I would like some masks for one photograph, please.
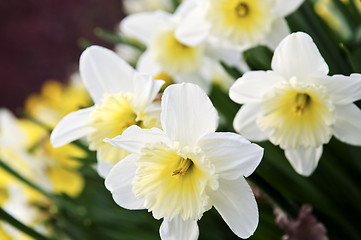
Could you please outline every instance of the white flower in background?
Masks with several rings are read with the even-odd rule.
[[[28,144],[27,146],[28,141],[27,137],[25,133],[21,127],[18,120],[9,110],[1,108],[0,111],[0,161],[2,161],[11,168],[16,171],[22,176],[36,184],[41,187],[45,190],[50,191],[52,187],[50,182],[46,175],[45,170],[45,164],[32,156],[27,152]],[[0,188],[4,180],[0,174]]]
[[[235,133],[215,133],[218,123],[218,115],[206,93],[197,85],[188,83],[170,85],[165,91],[162,100],[161,124],[163,130],[155,128],[151,129],[142,129],[137,126],[133,126],[124,131],[122,135],[105,141],[132,153],[113,167],[105,182],[106,186],[112,193],[114,199],[118,205],[128,209],[148,209],[156,219],[164,218],[160,231],[161,239],[195,239],[199,236],[197,222],[207,210],[214,206],[234,233],[239,237],[247,238],[254,233],[258,223],[258,208],[252,191],[244,178],[250,175],[259,164],[263,155],[263,149]]]
[[[234,83],[230,90],[230,96],[232,100],[243,105],[234,120],[234,129],[247,138],[257,141],[269,139],[273,144],[278,145],[285,150],[285,155],[295,170],[300,174],[307,176],[314,171],[322,154],[322,145],[329,142],[332,135],[347,143],[355,145],[361,145],[361,111],[353,102],[361,98],[361,74],[353,74],[349,77],[341,75],[327,76],[329,70],[327,65],[310,36],[299,31],[286,37],[275,50],[272,62],[272,71],[252,71],[245,74]]]
[[[158,10],[171,11],[172,9],[172,0],[124,0],[122,1],[124,9],[124,10],[126,14],[132,14],[140,12],[151,11]]]
[[[284,17],[296,10],[302,4],[303,0],[196,0],[192,0],[197,4],[182,22],[177,35],[181,42],[193,46],[207,39],[215,43],[219,46],[242,50],[261,44],[268,46],[273,49],[277,46],[280,41],[290,32]]]
[[[54,129],[51,135],[51,142],[54,147],[59,147],[77,139],[87,136],[90,150],[97,150],[98,166],[98,171],[101,176],[105,177],[112,166],[127,155],[127,152],[103,142],[104,138],[114,137],[120,134],[128,127],[132,125],[137,125],[143,128],[159,127],[159,122],[160,104],[153,101],[164,82],[159,80],[153,80],[150,76],[138,73],[123,60],[113,52],[107,49],[97,46],[92,46],[85,50],[80,58],[80,75],[95,104],[94,106],[76,111],[69,114],[62,119]]]
[[[208,91],[211,82],[214,80],[213,69],[221,69],[225,78],[231,78],[220,65],[220,61],[223,61],[229,65],[238,67],[241,63],[241,53],[231,50],[227,50],[217,47],[213,47],[209,44],[204,43],[190,46],[180,42],[177,36],[178,27],[184,17],[195,5],[192,1],[186,1],[177,8],[177,10],[173,15],[164,11],[160,11],[141,13],[131,15],[124,18],[120,24],[120,31],[127,36],[136,38],[147,46],[147,49],[140,58],[137,67],[140,72],[150,73],[153,77],[161,79],[167,76],[174,82],[191,82],[200,85],[204,90]]]

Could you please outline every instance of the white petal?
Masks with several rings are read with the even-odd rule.
[[[276,0],[275,2],[275,6],[274,10],[276,15],[277,13],[277,16],[283,17],[288,15],[296,10],[304,1],[305,0]]]
[[[181,84],[174,84],[168,87],[164,92],[162,99],[162,106],[161,121],[162,127],[171,140],[179,142],[181,146],[188,146],[192,147],[195,146],[199,138],[208,133],[215,132],[218,124],[218,115],[216,110],[205,92],[197,85],[189,83],[183,83]]]
[[[106,178],[113,167],[113,166],[110,162],[106,162],[99,159],[99,157],[96,158],[98,159],[97,166],[97,171],[99,175],[103,178]]]
[[[81,77],[84,83],[95,103],[100,104],[105,93],[133,92],[133,84],[132,82],[134,71],[132,67],[111,50],[97,46],[91,46],[83,52],[80,58],[80,64],[79,68]]]
[[[310,176],[316,168],[317,166],[323,150],[322,145],[320,147],[316,148],[307,148],[301,147],[294,149],[285,149],[285,154],[295,171],[301,175],[306,176]]]
[[[245,73],[242,77],[237,79],[235,83],[231,87],[229,93],[231,99],[236,102],[241,104],[251,102],[261,102],[263,95],[272,89],[274,85],[279,82],[284,81],[284,78],[272,71],[252,71]]]
[[[279,44],[281,41],[283,39],[288,35],[290,34],[290,30],[287,23],[285,19],[281,18],[277,19],[272,23],[271,29],[272,29],[266,37],[265,35],[264,41],[263,43],[267,46],[274,50]]]
[[[181,217],[177,216],[178,217],[174,217],[170,222],[166,219],[164,219],[161,225],[160,230],[160,235],[162,240],[194,240],[198,239],[199,231],[197,223],[195,220],[188,220],[184,221]]]
[[[154,55],[151,51],[147,50],[140,56],[140,57],[137,63],[137,65],[136,69],[140,72],[149,74],[154,77],[162,72],[162,68],[161,67],[157,62]]]
[[[176,29],[175,34],[176,38],[181,42],[187,45],[192,46],[196,46],[202,43],[207,37],[211,26],[206,20],[205,13],[206,15],[205,6],[200,5],[194,8],[180,23]]]
[[[209,44],[206,49],[207,53],[207,56],[214,60],[220,60],[225,63],[229,66],[239,66],[243,60],[242,59],[242,53],[238,51],[235,51],[231,49],[220,48],[219,46]]]
[[[182,1],[180,5],[177,8],[173,15],[181,20],[182,19],[186,16],[197,6],[196,1],[190,0],[192,1]]]
[[[350,76],[336,75],[331,77],[327,77],[324,79],[319,79],[317,83],[321,84],[326,86],[330,96],[335,104],[347,104],[361,99],[361,74],[351,74]]]
[[[0,142],[1,146],[5,146],[6,145],[12,147],[18,146],[25,149],[26,143],[26,138],[25,134],[20,127],[15,116],[8,109],[4,108],[0,108]]]
[[[141,148],[150,143],[155,143],[162,142],[168,145],[171,143],[168,138],[163,131],[157,128],[147,129],[143,129],[135,125],[132,125],[123,132],[122,134],[117,136],[112,139],[107,139],[109,138],[104,139],[104,142],[107,142],[128,152],[133,153],[140,153]]]
[[[209,193],[213,200],[213,204],[224,220],[233,232],[238,236],[242,238],[247,238],[251,236],[255,231],[257,227],[258,223],[258,209],[257,204],[252,191],[246,180],[242,176],[242,178],[235,180],[230,181],[221,179],[219,181],[220,185],[218,190],[214,192]]]
[[[153,101],[155,97],[158,93],[164,82],[163,80],[154,80],[150,75],[137,73],[135,74],[134,83],[134,90],[135,98],[134,100],[135,108],[140,111],[144,111],[149,104]]]
[[[269,134],[268,131],[263,131],[259,128],[257,124],[257,120],[260,115],[262,110],[261,105],[252,103],[248,103],[250,104],[244,104],[241,108],[237,113],[235,117],[233,122],[233,126],[236,131],[237,132],[246,138],[251,140],[254,141],[263,141],[267,139]]]
[[[210,74],[209,69],[207,69],[207,64],[202,64],[199,70],[201,71],[199,71],[193,72],[189,74],[175,75],[174,76],[174,80],[176,83],[180,83],[185,82],[192,83],[197,85],[201,88],[207,93],[209,92],[211,84],[211,78],[207,78],[205,74],[203,74],[204,70],[207,70]]]
[[[354,104],[349,104],[347,105],[337,106],[336,109],[337,117],[336,121],[334,125],[334,135],[342,141],[352,145],[356,145],[361,146],[361,110]]]
[[[126,17],[121,21],[120,26],[121,31],[127,36],[134,37],[145,44],[149,44],[157,30],[162,28],[167,25],[168,25],[171,20],[172,16],[168,13],[160,10],[152,12],[144,12],[140,13],[132,14]]]
[[[111,170],[105,180],[105,185],[107,189],[111,192],[114,200],[118,205],[124,208],[133,210],[134,209],[144,209],[144,200],[137,198],[134,194],[132,190],[132,182],[134,177],[136,173],[137,168],[135,162],[137,158],[137,155],[131,154],[117,163]]]
[[[89,134],[93,129],[87,126],[91,112],[93,111],[94,107],[82,109],[70,113],[60,120],[51,133],[50,140],[53,147],[59,147],[69,143],[80,138]]]
[[[248,140],[237,134],[233,133],[210,133],[200,139],[199,144],[202,150],[206,155],[207,159],[211,161],[214,165],[217,173],[223,178],[229,180],[233,180],[244,176],[248,176],[253,173],[253,172],[259,164],[263,155],[263,148],[255,144],[250,143]]]
[[[280,45],[276,49],[272,61],[272,69],[276,72],[281,74],[285,77],[289,79],[294,76],[300,78],[304,81],[307,81],[310,76],[326,76],[329,70],[327,63],[324,60],[312,39],[308,34],[301,32],[291,34],[281,41]]]

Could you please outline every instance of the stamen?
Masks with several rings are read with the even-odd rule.
[[[185,174],[189,168],[193,163],[191,159],[187,158],[188,159],[181,158],[180,162],[179,167],[177,170],[173,171],[172,176],[178,175],[182,176],[185,175]]]
[[[249,8],[247,4],[243,2],[239,2],[235,9],[236,13],[238,17],[246,17],[249,13]]]
[[[311,98],[308,94],[304,93],[297,93],[296,97],[295,98],[296,107],[295,109],[296,113],[302,114],[304,110],[311,102]]]

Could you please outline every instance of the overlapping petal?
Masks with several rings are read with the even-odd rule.
[[[135,196],[132,190],[132,182],[136,172],[136,166],[135,162],[138,155],[132,154],[118,162],[112,169],[108,175],[105,181],[105,185],[107,189],[111,192],[114,200],[117,204],[125,208],[130,209],[144,209],[144,203],[143,199],[140,199]]]
[[[255,144],[250,143],[246,138],[234,133],[210,133],[201,138],[199,142],[199,145],[204,152],[209,160],[214,164],[216,172],[223,178],[229,180],[234,180],[252,174],[261,161],[263,154],[263,148],[262,148]]]
[[[155,33],[154,28],[155,27],[163,28],[165,26],[171,21],[171,17],[172,15],[166,12],[160,10],[153,12],[146,12],[133,14],[126,17],[121,21],[120,29],[125,35],[136,38],[143,43],[148,44],[152,40]]]
[[[198,239],[199,231],[197,223],[195,220],[183,220],[181,217],[177,216],[178,217],[174,217],[170,222],[166,219],[164,219],[161,225],[160,230],[160,235],[162,240],[194,240]]]
[[[237,113],[234,119],[233,126],[236,131],[248,139],[255,141],[263,141],[267,139],[269,135],[268,131],[263,131],[258,127],[257,122],[262,110],[261,105],[253,103],[247,103],[246,105],[245,103]]]
[[[270,71],[251,71],[246,73],[233,84],[230,89],[229,94],[230,98],[234,101],[241,104],[245,103],[254,102],[261,102],[263,95],[267,92],[277,83],[286,80],[282,76],[274,72]]]
[[[213,200],[213,204],[224,220],[233,232],[238,236],[242,238],[247,238],[251,236],[254,232],[258,224],[258,209],[256,201],[254,196],[252,190],[244,178],[243,177],[236,180],[226,180],[220,179],[219,181],[220,185],[218,191],[209,193]]]
[[[308,147],[310,148],[301,147],[293,149],[289,148],[290,149],[285,149],[285,154],[292,166],[296,171],[298,173],[304,176],[310,176],[316,168],[317,166],[323,150],[322,145],[319,147]]]
[[[95,103],[101,104],[101,100],[104,96],[104,94],[115,94],[121,92],[133,92],[133,81],[134,69],[111,50],[98,46],[91,46],[84,51],[81,56],[79,68],[81,77],[87,89]]]
[[[308,34],[301,32],[291,34],[281,41],[279,45],[276,49],[272,61],[272,69],[276,72],[280,74],[289,79],[295,76],[307,82],[311,76],[326,76],[329,70],[327,63],[324,60],[312,39]]]
[[[354,104],[348,104],[346,105],[339,106],[336,108],[337,116],[336,121],[334,127],[334,135],[339,139],[349,144],[354,145],[361,145],[361,110]]]
[[[188,83],[181,83],[183,84],[171,85],[166,89],[162,98],[162,108],[161,119],[162,127],[171,140],[179,142],[182,147],[187,146],[196,146],[197,141],[203,136],[208,133],[215,132],[218,124],[218,114],[212,103],[205,92],[201,88],[194,84]]]
[[[88,120],[91,113],[94,109],[93,107],[83,109],[70,113],[63,118],[56,126],[52,132],[50,138],[51,144],[55,147],[59,147],[85,136],[92,132],[93,129],[87,125]]]
[[[281,17],[287,16],[288,15],[296,10],[304,1],[305,0],[276,0],[274,10],[277,15]]]
[[[170,145],[170,141],[163,131],[157,128],[147,129],[142,129],[135,125],[133,125],[125,130],[122,134],[112,139],[104,139],[104,141],[131,153],[140,153],[140,149],[147,144],[152,143],[162,142]]]

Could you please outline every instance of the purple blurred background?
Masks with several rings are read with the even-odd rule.
[[[92,43],[108,47],[112,46],[96,37],[93,32],[95,27],[100,27],[113,32],[117,24],[123,18],[121,0],[0,0],[0,72],[1,76],[0,99],[1,107],[6,107],[16,112],[21,109],[27,96],[33,92],[39,92],[43,82],[49,79],[55,79],[64,82],[72,72],[76,71],[79,57],[82,51],[79,42],[84,38]]]

